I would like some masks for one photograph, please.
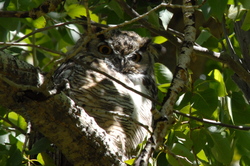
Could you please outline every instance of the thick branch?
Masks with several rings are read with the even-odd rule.
[[[4,53],[1,53],[0,60],[0,73],[2,77],[0,80],[0,87],[1,91],[0,96],[0,104],[5,107],[22,115],[27,120],[31,121],[34,127],[52,141],[62,151],[69,161],[76,165],[94,165],[96,166],[105,164],[106,165],[124,165],[119,159],[121,155],[111,141],[105,131],[98,126],[92,117],[89,117],[87,113],[81,108],[75,105],[76,104],[63,93],[47,97],[42,94],[44,91],[39,89],[44,79],[40,71],[32,66],[13,57]],[[37,88],[39,91],[34,92]],[[28,87],[33,87],[29,89]]]
[[[10,17],[27,18],[31,18],[35,19],[48,13],[52,11],[55,11],[58,6],[63,0],[48,0],[44,2],[39,6],[29,11],[0,11],[1,18],[2,17]]]

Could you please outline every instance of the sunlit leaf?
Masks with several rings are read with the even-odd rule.
[[[208,74],[210,76],[218,82],[218,84],[217,85],[212,83],[210,83],[210,87],[213,89],[214,89],[218,92],[218,96],[223,97],[227,95],[227,94],[224,81],[223,77],[220,71],[216,69],[212,71]]]
[[[206,161],[204,162],[208,162],[208,159],[204,151],[202,149],[197,155],[197,157],[201,160]]]
[[[19,127],[24,130],[26,130],[27,124],[25,120],[22,116],[17,114],[14,112],[10,112],[8,115],[8,119],[15,125]]]
[[[167,93],[167,89],[170,87],[171,83],[168,83],[164,84],[158,85],[158,88],[161,92],[166,93]]]
[[[18,3],[19,2],[16,3],[11,1],[7,7],[8,12],[9,11],[13,11],[17,9]]]
[[[133,165],[133,164],[135,160],[135,158],[128,160],[125,161],[125,163],[129,165]]]
[[[157,81],[159,84],[168,83],[170,83],[172,81],[173,75],[171,71],[164,65],[160,63],[155,63],[154,66],[155,73]]]
[[[46,19],[42,16],[34,20],[30,18],[26,18],[27,21],[35,28],[44,28],[46,24]]]
[[[167,30],[168,25],[170,21],[173,16],[173,13],[170,12],[166,9],[161,11],[160,10],[159,15],[160,20],[161,18],[162,24],[165,30]]]
[[[157,36],[153,38],[153,42],[157,44],[161,44],[167,41],[167,39],[165,37],[161,36]]]
[[[231,119],[233,124],[235,124],[234,121],[234,117],[232,109],[231,100],[231,98],[227,96],[225,97],[226,101],[226,104],[228,112],[229,117],[230,115],[230,119]]]
[[[43,152],[41,154],[40,152],[37,156],[37,159],[40,164],[44,166],[56,166],[53,160],[47,153]]]
[[[85,16],[86,16],[86,10],[84,6],[77,4],[73,4],[71,5],[67,8],[67,12],[70,17],[74,19],[78,17]],[[92,21],[99,22],[99,19],[97,15],[92,13],[93,12],[89,11],[90,17]]]

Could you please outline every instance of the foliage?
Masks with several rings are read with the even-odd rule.
[[[176,103],[175,109],[184,114],[192,116],[193,118],[176,113],[176,122],[166,136],[165,146],[162,146],[160,152],[155,154],[158,166],[169,165],[198,165],[202,166],[211,165],[230,165],[238,162],[242,166],[250,165],[250,132],[247,127],[250,123],[250,107],[246,101],[241,91],[232,80],[231,77],[234,71],[227,66],[219,62],[212,60],[207,60],[205,64],[205,68],[199,78],[192,80],[191,75],[197,71],[190,71],[190,81]],[[7,51],[21,59],[40,67],[43,71],[47,72],[52,71],[56,60],[62,58],[66,52],[70,49],[79,38],[83,30],[82,26],[77,24],[69,24],[62,26],[55,27],[55,24],[67,22],[80,16],[85,14],[86,8],[76,0],[67,0],[65,3],[58,7],[57,11],[49,13],[34,20],[30,18],[0,18],[0,41],[7,42],[13,42],[12,46],[4,50]],[[51,159],[44,151],[49,148],[50,142],[45,139],[39,140],[30,150],[27,146],[27,122],[19,115],[1,108],[0,113],[0,165],[8,165],[15,166],[24,165],[28,163],[44,165],[54,165]],[[199,0],[200,7],[196,10],[202,12],[203,17],[207,20],[213,18],[219,25],[226,24],[227,32],[233,47],[240,59],[242,56],[240,45],[234,31],[234,22],[243,20],[242,29],[246,31],[250,29],[250,1],[246,0],[208,0],[203,3]],[[104,24],[119,24],[131,19],[121,8],[121,7],[115,0],[90,0],[89,3],[90,16],[92,20]],[[196,43],[217,52],[227,51],[227,43],[223,35],[219,36],[213,33],[217,30],[201,26],[197,28],[202,32],[198,34]],[[160,62],[155,64],[156,76],[159,92],[160,102],[165,95],[170,85],[173,73]],[[31,1],[27,0],[18,1],[14,0],[7,0],[0,2],[1,10],[14,11],[28,11],[42,3],[42,0],[35,0]],[[166,28],[173,14],[167,10],[163,8],[149,14],[146,18],[153,25],[157,28]],[[169,40],[161,36],[154,36],[145,28],[140,26],[138,22],[120,28],[135,31],[141,35],[154,38],[155,43],[160,44]],[[153,1],[138,1],[136,5],[136,11],[142,14],[150,10],[158,4]],[[25,36],[38,29],[42,29],[18,42],[14,42],[24,36]],[[36,160],[31,160],[30,155],[38,154]],[[33,45],[41,47],[28,47]],[[46,29],[44,28],[52,26],[52,28]]]

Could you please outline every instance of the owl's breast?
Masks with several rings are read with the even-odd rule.
[[[125,84],[129,87],[137,90],[143,92],[147,91],[140,79],[136,84],[129,79],[128,76],[109,68],[106,61],[89,56],[84,56],[78,59],[82,61],[78,62],[71,66],[71,75],[66,77],[71,88],[67,90],[69,97],[75,101],[77,105],[82,106],[90,116],[94,117],[99,126],[104,129],[107,133],[111,135],[119,148],[129,154],[136,148],[138,144],[142,142],[144,138],[148,135],[148,131],[145,128],[146,125],[151,131],[152,119],[151,109],[152,107],[152,102],[138,94],[136,94],[119,83],[102,73],[105,73]],[[64,71],[69,74],[69,71]]]

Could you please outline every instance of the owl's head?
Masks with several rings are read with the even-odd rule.
[[[92,55],[105,60],[108,65],[113,69],[121,73],[126,74],[138,74],[149,75],[153,74],[153,68],[154,60],[156,52],[155,48],[150,39],[139,36],[137,33],[130,31],[112,30],[100,35],[93,39],[86,45],[87,49],[87,52],[92,54]]]

